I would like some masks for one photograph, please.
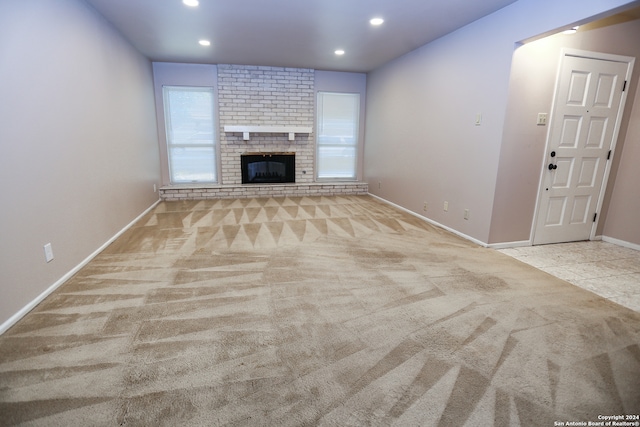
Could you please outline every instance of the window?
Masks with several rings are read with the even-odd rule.
[[[360,94],[342,93],[318,92],[317,141],[317,179],[356,179],[356,166],[358,142]]]
[[[213,89],[205,87],[176,87],[164,86],[163,91],[169,167],[171,183],[217,182],[215,134],[214,130]]]

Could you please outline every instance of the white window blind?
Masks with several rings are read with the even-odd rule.
[[[360,94],[347,93],[318,92],[317,121],[317,178],[322,179],[356,179],[356,166],[358,142]]]
[[[163,92],[170,177],[172,183],[211,182],[217,182],[216,161],[216,151],[214,126],[213,89],[206,87],[184,87],[164,86]]]

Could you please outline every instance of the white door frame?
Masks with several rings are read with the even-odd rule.
[[[550,143],[551,132],[553,121],[557,119],[554,115],[557,100],[556,95],[560,81],[560,77],[565,57],[569,56],[600,60],[604,60],[616,62],[627,63],[627,72],[625,78],[626,82],[630,82],[634,64],[635,58],[625,56],[567,48],[562,48],[560,55],[560,59],[557,70],[554,91],[554,96],[552,102],[547,130],[544,152],[539,166],[540,172],[540,177],[536,203],[530,235],[529,241],[529,245],[533,245],[535,235],[537,226],[541,200],[543,193],[545,174],[545,170],[544,166],[547,162]],[[596,206],[596,211],[598,215],[597,219],[592,226],[589,240],[596,240],[596,235],[597,227],[602,217],[600,215],[610,173],[612,161],[614,155],[627,96],[628,92],[628,87],[622,94],[611,143],[611,160],[606,162],[602,184]]]

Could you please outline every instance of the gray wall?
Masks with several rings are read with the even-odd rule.
[[[108,24],[83,2],[76,0],[1,0],[0,5],[0,94],[0,181],[3,185],[0,219],[0,324],[4,323],[72,270],[157,200],[152,186],[160,181],[151,64],[136,51]],[[45,262],[43,247],[48,242],[52,243],[55,259],[49,263]]]
[[[640,143],[640,91],[636,88],[635,99],[628,99],[627,103],[633,105],[623,147],[618,147],[616,157],[618,169],[613,171],[615,179],[608,187],[614,187],[608,191],[610,202],[607,206],[604,228],[602,234],[604,238],[610,238],[632,243],[640,246],[640,195],[639,185],[640,181]],[[640,63],[636,60],[635,73],[636,79],[640,76]],[[640,59],[640,55],[635,58]]]
[[[367,113],[365,159],[365,176],[371,192],[480,242],[489,243],[508,97],[511,62],[516,42],[591,18],[631,3],[627,1],[567,0],[520,0],[515,3],[406,55],[369,74],[367,81]],[[475,126],[476,114],[482,114],[482,125]],[[465,208],[470,210],[469,220],[464,219]],[[442,207],[446,200],[449,208],[446,213]],[[428,211],[423,210],[424,201],[428,203]],[[518,179],[511,175],[506,179]]]
[[[596,25],[585,25],[574,35],[559,34],[529,43],[518,48],[514,54],[505,129],[503,138],[491,229],[490,242],[513,242],[529,240],[537,197],[541,171],[547,158],[544,152],[548,127],[536,125],[537,112],[550,112],[555,88],[555,82],[562,48],[568,48],[622,55],[640,58],[640,20],[625,21],[610,19]],[[636,62],[631,80],[628,84],[628,93],[618,140],[612,161],[612,167],[597,233],[633,244],[640,244],[640,222],[636,213],[640,208],[640,193],[637,188],[640,178],[640,171],[636,166],[640,160],[638,126],[633,124],[640,122],[640,107],[637,88],[640,74],[640,63]]]

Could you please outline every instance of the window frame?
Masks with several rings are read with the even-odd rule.
[[[219,145],[217,135],[218,127],[216,117],[215,87],[209,86],[166,85],[165,85],[162,85],[162,91],[166,141],[167,159],[167,165],[169,176],[170,185],[201,184],[218,184],[220,171],[219,164]],[[210,113],[211,111],[211,144],[195,143],[173,143],[171,124],[172,125],[169,95],[172,90],[192,92],[206,92],[210,94],[211,100]],[[211,171],[213,176],[213,180],[179,180],[174,176],[174,172],[172,164],[172,148],[212,148],[213,156],[211,167]]]
[[[360,121],[361,109],[361,93],[357,92],[335,91],[318,91],[316,98],[316,132],[315,163],[315,179],[318,181],[357,181],[361,145],[360,142],[361,125]],[[328,137],[321,134],[322,130],[323,118],[322,98],[325,94],[332,95],[349,96],[354,98],[353,124],[355,130],[351,144],[338,143],[332,144],[320,141]],[[353,150],[353,167],[351,175],[347,176],[342,175],[322,176],[322,172],[320,169],[320,151],[322,147],[349,148]]]

